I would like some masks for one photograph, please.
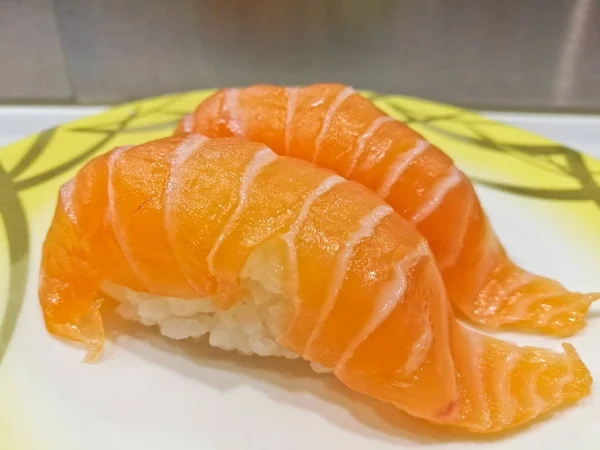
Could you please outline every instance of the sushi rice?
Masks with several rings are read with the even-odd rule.
[[[116,312],[125,319],[139,322],[147,326],[158,326],[162,335],[177,340],[192,338],[206,338],[210,345],[224,350],[235,351],[246,355],[281,356],[292,359],[299,358],[297,354],[281,346],[277,341],[277,337],[282,335],[291,318],[292,308],[291,302],[284,294],[281,280],[282,266],[277,262],[269,258],[266,252],[256,251],[248,260],[242,272],[235,305],[225,311],[219,310],[213,306],[211,297],[192,299],[159,296],[137,291],[106,281],[102,285],[102,291],[119,302]],[[315,372],[327,372],[332,371],[316,363],[310,363]]]

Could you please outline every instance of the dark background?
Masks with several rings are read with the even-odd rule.
[[[362,88],[420,96],[478,108],[600,111],[600,0],[360,0],[353,1],[293,0],[0,0],[0,102],[112,103],[169,92],[227,85],[243,85],[260,82],[299,84],[321,81],[338,81]]]

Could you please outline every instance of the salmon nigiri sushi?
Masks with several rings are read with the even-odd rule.
[[[572,346],[566,345],[564,353],[516,345],[467,330],[455,321],[446,298],[443,283],[427,243],[420,233],[379,197],[361,185],[301,160],[278,156],[264,145],[231,138],[209,139],[197,134],[181,134],[137,146],[118,148],[89,162],[74,178],[61,188],[55,214],[43,247],[39,297],[48,331],[84,343],[90,360],[97,357],[103,345],[102,298],[110,297],[118,301],[117,311],[126,318],[159,327],[162,334],[175,339],[207,337],[211,345],[248,354],[302,358],[320,370],[331,372],[345,385],[428,421],[461,427],[477,432],[494,432],[526,422],[545,412],[589,394],[592,378]]]
[[[392,206],[396,212],[413,223],[427,239],[444,279],[448,294],[453,305],[472,321],[494,327],[507,325],[559,335],[569,335],[583,327],[589,306],[600,294],[582,294],[569,292],[558,282],[526,272],[510,261],[488,222],[470,181],[445,154],[407,126],[391,118],[351,88],[336,84],[321,84],[303,87],[256,86],[243,89],[223,89],[200,104],[194,112],[183,119],[176,131],[196,132],[212,137],[237,136],[266,144],[278,154],[300,158],[332,170],[348,179],[359,182],[372,189]]]

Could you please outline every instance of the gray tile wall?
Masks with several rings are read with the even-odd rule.
[[[600,111],[600,0],[337,0],[53,0],[0,0],[0,97],[5,100],[36,99],[67,101],[71,99],[84,103],[115,102],[168,92],[224,85],[242,85],[262,82],[294,84],[336,80],[362,88],[403,93],[484,108],[572,109]]]

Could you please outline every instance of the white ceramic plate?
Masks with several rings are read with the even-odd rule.
[[[44,327],[36,296],[40,248],[52,215],[58,188],[88,159],[117,145],[134,144],[169,134],[179,118],[210,93],[197,92],[136,102],[35,135],[0,150],[0,416],[0,448],[9,450],[154,449],[287,449],[394,449],[427,446],[448,449],[483,447],[502,449],[597,449],[600,441],[600,395],[596,392],[576,404],[515,431],[487,437],[445,430],[411,418],[394,408],[348,390],[331,376],[315,374],[306,363],[273,358],[246,357],[217,350],[198,343],[169,341],[150,329],[115,319],[107,321],[107,344],[102,360],[95,364],[82,364],[83,350],[49,335]],[[461,168],[476,181],[481,200],[503,242],[516,261],[531,270],[557,279],[573,290],[600,291],[600,162],[559,145],[457,108],[416,99],[367,93],[383,110],[405,121],[449,153]],[[600,373],[600,322],[596,305],[585,331],[570,339],[594,376]],[[559,349],[560,341],[539,337],[502,333],[514,341]]]

